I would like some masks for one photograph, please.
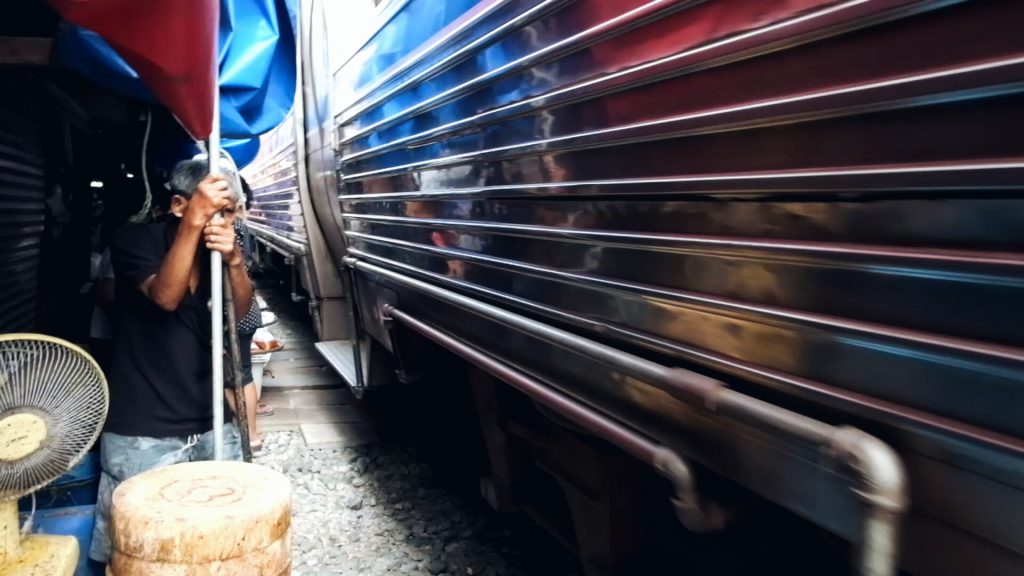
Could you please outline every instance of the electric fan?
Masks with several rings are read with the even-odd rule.
[[[24,529],[19,528],[17,499],[44,486],[70,470],[82,457],[97,439],[107,414],[108,394],[106,381],[96,362],[81,348],[57,338],[33,334],[0,334],[0,574],[15,576],[41,575],[69,576],[73,574],[80,552],[73,536],[25,535],[31,523],[31,516]]]

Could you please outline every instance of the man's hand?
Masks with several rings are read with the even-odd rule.
[[[219,252],[223,255],[224,261],[230,265],[236,265],[242,261],[241,251],[237,247],[233,222],[217,215],[207,222],[203,230],[204,245],[210,250]]]
[[[227,181],[222,175],[210,175],[200,182],[189,201],[184,217],[192,225],[200,227],[205,225],[217,214],[233,204],[233,197]]]

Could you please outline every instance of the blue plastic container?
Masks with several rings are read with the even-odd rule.
[[[40,509],[36,511],[33,522],[32,533],[37,534],[69,535],[75,537],[79,544],[79,561],[76,569],[75,576],[102,576],[101,572],[91,569],[88,562],[88,551],[90,546],[95,519],[95,505],[85,505],[60,508]],[[25,521],[27,514],[23,514],[20,520]]]
[[[100,471],[99,452],[89,452],[83,458],[73,469],[36,492],[36,510],[87,505],[96,503]],[[29,496],[22,498],[19,502],[19,509],[23,512],[31,511],[33,499]]]

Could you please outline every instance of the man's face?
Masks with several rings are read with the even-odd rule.
[[[224,224],[229,226],[233,226],[235,220],[238,213],[238,205],[230,205],[221,212]],[[217,219],[216,215],[214,218]]]
[[[174,195],[171,200],[171,213],[178,218],[182,218],[187,210],[190,199],[182,195]],[[215,216],[212,220],[216,223],[224,223],[228,225],[233,225],[238,211],[237,206],[229,206],[222,211],[220,216]]]

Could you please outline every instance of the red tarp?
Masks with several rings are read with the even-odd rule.
[[[68,21],[93,31],[101,35],[137,73],[142,81],[178,119],[194,139],[205,139],[211,134],[216,77],[215,58],[220,0],[49,0],[50,4]]]

